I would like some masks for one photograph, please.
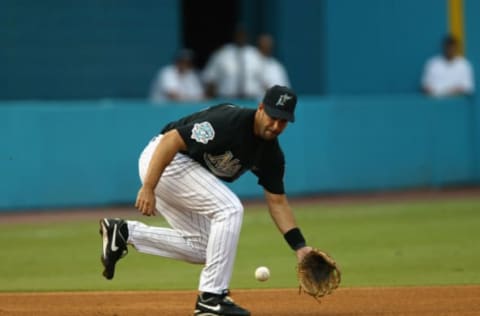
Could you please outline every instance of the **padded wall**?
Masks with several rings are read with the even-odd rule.
[[[178,0],[107,1],[90,0],[76,1],[49,0],[45,1],[21,0],[1,0],[0,8],[0,99],[83,99],[108,97],[127,98],[143,98],[147,96],[150,84],[158,68],[171,61],[174,51],[178,48],[180,30]]]
[[[477,123],[472,118],[472,103],[466,99],[434,100],[414,95],[396,96],[379,96],[358,98],[340,97],[325,98],[300,96],[296,122],[288,127],[281,140],[287,159],[286,187],[289,193],[297,195],[327,192],[382,190],[417,187],[436,187],[475,183],[474,170],[475,163],[473,133]],[[76,206],[92,206],[116,203],[133,203],[139,184],[137,159],[144,146],[167,122],[194,111],[204,108],[208,104],[172,104],[164,106],[153,106],[149,103],[118,101],[80,102],[5,102],[0,105],[0,209],[7,209]],[[257,197],[263,192],[250,174],[231,186],[242,197]]]

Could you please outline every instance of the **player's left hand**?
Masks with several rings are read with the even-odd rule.
[[[302,261],[305,256],[306,255],[311,251],[312,251],[313,248],[308,246],[306,246],[301,248],[297,250],[296,251],[297,261],[300,262]]]
[[[135,206],[142,214],[142,215],[149,216],[155,216],[156,214],[155,201],[155,195],[153,190],[142,186],[138,192],[136,201]]]
[[[339,285],[341,281],[341,273],[339,268],[334,259],[325,252],[318,249],[311,249],[298,264],[297,269],[297,275],[300,287],[300,292],[303,291],[318,300],[319,298],[332,293]]]

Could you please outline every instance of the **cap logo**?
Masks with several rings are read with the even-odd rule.
[[[289,94],[282,94],[284,95],[280,95],[280,96],[277,102],[276,101],[276,106],[284,106],[287,101],[293,98],[292,97],[292,96],[287,95]]]

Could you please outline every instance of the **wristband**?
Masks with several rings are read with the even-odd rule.
[[[297,250],[305,246],[306,246],[306,241],[299,228],[293,228],[284,234],[285,239],[289,245],[293,250]]]

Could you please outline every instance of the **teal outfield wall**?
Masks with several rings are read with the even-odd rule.
[[[476,78],[477,110],[474,114],[476,122],[480,122],[480,100],[478,96],[480,77],[480,37],[478,33],[480,29],[480,19],[478,19],[478,12],[480,12],[480,1],[465,0],[464,6],[465,14],[465,24],[466,48],[467,56],[470,56]],[[480,144],[480,124],[477,123],[475,133],[477,136],[477,144]],[[480,158],[480,145],[475,147],[475,156]],[[480,164],[476,164],[476,173],[480,179]]]
[[[325,51],[324,70],[325,93],[331,94],[358,93],[408,93],[419,91],[421,75],[425,61],[430,57],[440,53],[441,41],[448,32],[448,19],[447,0],[440,1],[436,0],[418,1],[414,0],[370,0],[364,1],[326,0],[325,17],[328,27],[325,31],[324,46]]]
[[[420,79],[425,61],[433,55],[439,53],[441,40],[448,31],[448,0],[361,0],[302,0],[300,6],[298,1],[282,0],[267,0],[263,1],[243,0],[244,6],[243,18],[257,28],[257,32],[268,31],[275,35],[276,43],[276,54],[286,65],[294,88],[300,93],[331,95],[330,94],[414,93],[419,91]],[[467,42],[480,42],[479,37],[475,35],[477,29],[474,25],[466,24]],[[475,0],[465,0],[466,11],[467,20],[476,20],[476,11],[467,12],[474,4]],[[467,57],[475,57],[467,50]]]
[[[286,187],[289,193],[295,195],[349,191],[385,190],[415,187],[439,187],[451,185],[479,183],[478,136],[479,117],[476,105],[467,99],[434,100],[414,95],[356,97],[326,97],[300,96],[296,123],[289,126],[281,140],[287,159]],[[12,209],[98,206],[119,203],[133,203],[139,184],[137,172],[137,158],[145,144],[169,121],[202,108],[207,105],[172,104],[158,107],[142,102],[111,100],[100,101],[70,102],[4,102],[0,104],[0,210]],[[242,197],[256,197],[263,193],[250,173],[231,186]]]
[[[181,44],[179,0],[105,1],[92,0],[74,1],[52,0],[45,1],[25,0],[1,0],[0,7],[0,99],[18,100],[25,99],[86,99],[107,97],[124,98],[142,98],[147,96],[150,85],[158,68],[170,62],[174,53]]]

